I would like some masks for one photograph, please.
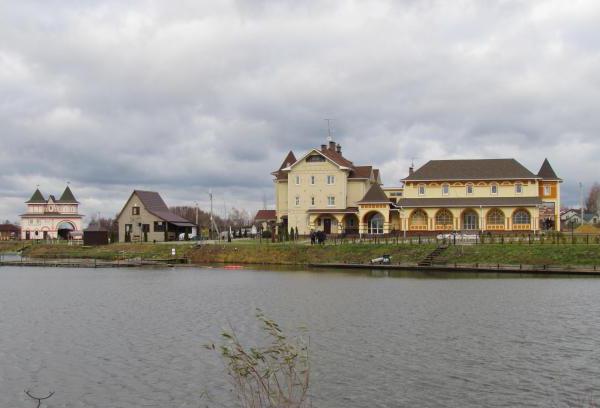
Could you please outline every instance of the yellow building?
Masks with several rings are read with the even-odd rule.
[[[393,226],[403,231],[423,232],[428,231],[470,231],[474,232],[495,231],[521,231],[536,232],[543,229],[560,229],[560,223],[555,221],[559,218],[560,200],[560,181],[546,159],[538,174],[534,174],[514,159],[483,159],[481,160],[432,160],[415,171],[409,168],[409,175],[403,180],[404,186],[402,198],[396,200],[393,206],[394,210],[399,211],[396,222],[392,221]]]
[[[482,232],[520,231],[535,232],[548,229],[559,229],[560,191],[561,180],[546,159],[536,175],[513,159],[449,160],[432,160],[415,171],[411,168],[401,187],[382,188],[379,171],[371,166],[357,166],[342,156],[341,147],[332,142],[320,149],[314,149],[297,160],[291,151],[278,170],[272,173],[275,177],[277,223],[284,228],[298,228],[299,234],[306,234],[313,230],[322,230],[329,234],[355,233],[370,234],[406,233],[413,234],[436,233],[453,231]]]
[[[297,228],[300,235],[306,235],[312,230],[321,230],[329,234],[350,233],[359,233],[359,213],[358,204],[372,186],[381,184],[379,170],[369,166],[357,166],[343,156],[341,146],[332,141],[318,149],[312,149],[298,160],[291,151],[278,170],[272,173],[275,177],[276,215],[279,228]]]

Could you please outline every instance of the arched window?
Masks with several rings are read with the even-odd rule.
[[[525,210],[521,209],[522,210],[517,210],[513,215],[513,223],[516,225],[529,225],[531,221],[531,218],[529,212]]]
[[[422,210],[415,210],[411,215],[409,221],[409,228],[412,230],[428,230],[428,218],[426,213]]]
[[[440,209],[437,213],[435,217],[436,230],[442,230],[453,229],[453,218],[452,214],[449,210],[445,209]]]
[[[379,213],[375,213],[369,218],[368,225],[368,233],[371,234],[383,234],[383,230],[384,220],[383,216]]]
[[[486,219],[487,229],[504,229],[505,219],[505,215],[500,209],[494,208],[487,213]]]

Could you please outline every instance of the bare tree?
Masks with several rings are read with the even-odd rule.
[[[600,209],[600,185],[597,181],[591,187],[585,202],[586,212],[591,213],[598,214]]]

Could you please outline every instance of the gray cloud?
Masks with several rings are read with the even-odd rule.
[[[334,133],[348,157],[357,163],[380,166],[386,185],[398,183],[413,157],[418,165],[429,159],[451,157],[515,157],[535,172],[546,156],[565,180],[563,191],[565,204],[576,204],[578,181],[588,185],[598,178],[600,77],[600,43],[597,36],[600,8],[593,0],[572,3],[557,1],[360,1],[235,1],[227,2],[85,1],[12,2],[0,12],[0,159],[0,217],[16,218],[37,183],[48,193],[59,194],[69,179],[88,213],[115,214],[133,187],[162,190],[170,204],[206,203],[208,188],[231,205],[253,210],[261,206],[263,193],[272,201],[271,174],[290,148],[299,153],[322,143],[327,133],[324,117],[335,117]]]

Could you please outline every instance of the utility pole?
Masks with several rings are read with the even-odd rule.
[[[213,216],[213,196],[211,188],[210,190],[209,188],[210,207],[210,235],[209,239],[213,239],[213,227],[214,223]]]
[[[197,200],[195,203],[195,215],[196,233],[196,239],[197,241],[200,235],[199,230],[199,206]]]
[[[579,183],[580,191],[580,202],[581,210],[580,208],[581,218],[581,225],[583,225],[584,221],[584,211],[583,192],[583,185],[580,181]]]

